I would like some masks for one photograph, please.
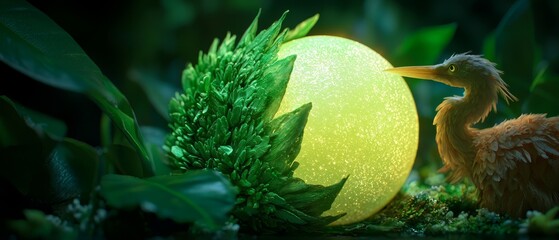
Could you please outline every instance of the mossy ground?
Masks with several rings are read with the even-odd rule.
[[[416,177],[418,171],[413,170],[409,180],[394,199],[383,209],[365,221],[345,226],[336,226],[325,231],[332,235],[338,235],[357,237],[371,236],[380,237],[407,237],[438,238],[442,237],[463,238],[467,239],[485,237],[489,237],[493,239],[527,237],[550,237],[557,236],[558,224],[555,218],[557,210],[550,210],[547,214],[534,211],[528,213],[527,218],[513,218],[495,213],[483,208],[479,208],[477,202],[477,191],[474,185],[467,180],[456,184],[451,184],[446,181],[443,174],[431,173],[430,177],[422,180]]]

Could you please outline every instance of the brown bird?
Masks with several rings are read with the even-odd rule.
[[[464,96],[447,97],[437,108],[437,113],[433,123],[437,127],[436,140],[439,152],[444,164],[441,172],[449,172],[449,180],[455,182],[465,177],[470,178],[479,191],[480,206],[499,213],[506,213],[514,217],[525,216],[527,210],[545,211],[559,204],[559,117],[546,118],[546,114],[523,114],[519,118],[505,121],[491,128],[477,129],[472,126],[485,119],[492,109],[495,111],[499,93],[507,102],[517,100],[507,88],[509,86],[500,78],[501,71],[497,70],[495,64],[479,56],[465,53],[454,55],[440,64],[429,66],[417,66],[392,68],[385,71],[408,77],[433,80],[455,87],[464,88]]]

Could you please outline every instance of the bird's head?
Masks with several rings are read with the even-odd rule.
[[[399,67],[387,69],[385,71],[397,74],[402,76],[423,79],[428,79],[443,83],[450,86],[469,89],[476,88],[489,88],[494,89],[501,94],[506,101],[517,99],[507,89],[508,85],[504,82],[500,76],[501,72],[496,68],[496,64],[478,55],[473,55],[466,53],[454,55],[440,64],[428,66],[415,66]]]

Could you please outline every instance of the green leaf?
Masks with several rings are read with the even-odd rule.
[[[309,18],[304,21],[300,23],[293,29],[288,31],[284,40],[284,43],[292,40],[306,36],[314,26],[317,22],[319,18],[319,14],[315,14],[313,17]]]
[[[547,82],[549,82],[550,78],[547,73],[548,67],[547,63],[545,66],[541,67],[541,69],[539,70],[530,87],[530,92],[532,92],[539,86],[546,83]]]
[[[86,94],[111,118],[116,126],[125,134],[127,138],[142,157],[147,160],[148,155],[143,143],[133,111],[124,95],[107,78],[74,40],[61,28],[43,13],[25,1],[17,0],[7,0],[0,2],[0,53],[0,60],[23,73],[43,83],[59,88]]]
[[[26,144],[31,144],[38,145],[39,139],[36,133],[33,128],[30,128],[25,120],[20,114],[17,109],[15,103],[5,96],[0,96],[0,148],[6,147],[15,146]]]
[[[348,178],[347,176],[339,182],[331,186],[311,185],[306,183],[300,179],[296,178],[293,179],[278,192],[288,203],[297,209],[305,209],[305,213],[312,216],[318,216],[325,211],[330,209],[333,202],[338,194],[341,190]],[[342,217],[344,214],[338,217]]]
[[[281,103],[282,98],[285,93],[289,78],[293,69],[294,64],[296,56],[288,56],[283,59],[279,60],[273,64],[268,67],[264,73],[262,78],[258,80],[261,85],[267,87],[261,91],[265,92],[262,97],[257,100],[266,101],[267,107],[262,117],[267,121],[271,120],[276,113]]]
[[[559,91],[559,76],[547,71],[547,67],[543,67],[540,71],[537,76],[534,80],[530,89],[530,94],[524,103],[523,108],[523,112],[538,113],[546,113],[550,116],[555,116],[559,115],[559,103],[557,94]]]
[[[34,176],[30,189],[29,196],[42,199],[46,198],[53,202],[62,202],[73,198],[80,197],[83,199],[88,199],[96,184],[99,163],[96,150],[92,147],[82,142],[72,139],[67,138],[62,141],[57,143],[55,147],[51,152],[46,161],[42,163],[43,168],[39,167],[40,171]]]
[[[454,35],[457,25],[454,23],[449,24],[425,28],[418,31],[405,38],[404,40],[396,50],[395,55],[395,65],[427,65],[435,63],[443,50],[451,40]]]
[[[511,92],[520,99],[525,99],[529,93],[530,85],[530,80],[534,78],[534,67],[535,63],[540,61],[537,58],[533,15],[529,0],[519,0],[511,7],[499,24],[495,32],[495,55],[498,66],[504,73],[503,78],[509,84]]]
[[[15,103],[5,97],[0,97],[0,104],[0,155],[2,159],[0,171],[0,176],[8,181],[26,197],[39,200],[45,203],[59,203],[77,197],[88,198],[95,184],[97,175],[98,157],[95,149],[87,144],[68,138],[61,140],[51,138],[49,134],[43,134],[47,131],[41,128],[47,125],[27,120],[31,118],[18,110]]]
[[[243,35],[239,41],[238,45],[241,47],[246,45],[253,41],[256,35],[258,28],[258,20],[261,13],[261,10],[259,10],[256,16]],[[212,47],[216,47],[217,45],[217,39],[213,42]],[[208,50],[208,54],[213,52],[211,47],[209,52]]]
[[[287,113],[273,120],[271,124],[273,131],[271,138],[271,143],[274,147],[270,149],[268,153],[263,157],[275,168],[281,173],[284,174],[293,173],[298,165],[297,163],[293,164],[294,161],[300,150],[305,125],[312,107],[312,103],[308,103],[289,113]]]
[[[141,87],[144,91],[148,98],[150,102],[154,107],[155,109],[164,119],[169,120],[169,114],[168,107],[169,103],[172,98],[180,89],[174,87],[169,84],[158,79],[156,73],[153,71],[141,70],[132,70],[130,74],[132,79],[136,81]]]
[[[114,144],[109,146],[106,150],[104,154],[105,159],[115,168],[115,173],[120,174],[128,175],[136,177],[144,177],[144,170],[138,155],[134,150],[128,146],[118,144]]]
[[[198,171],[189,171],[182,175],[157,176],[146,179],[141,179],[129,176],[112,174],[104,176],[101,181],[101,193],[106,199],[110,206],[123,209],[128,209],[140,207],[145,211],[154,213],[161,218],[168,218],[179,223],[199,222],[209,228],[216,230],[227,220],[227,215],[234,205],[235,201],[235,190],[223,175],[214,171],[200,170]]]
[[[155,175],[167,175],[171,173],[169,166],[166,164],[168,163],[163,147],[166,137],[168,133],[163,130],[159,128],[153,127],[142,126],[141,129],[142,134],[144,137],[144,143],[148,151],[150,158],[151,162]]]
[[[59,120],[31,109],[26,108],[14,102],[14,105],[21,114],[21,115],[26,117],[25,119],[28,125],[35,129],[35,131],[38,131],[40,135],[47,134],[51,139],[61,140],[65,137],[67,130],[65,123]]]
[[[43,159],[47,154],[46,150],[41,149],[43,144],[42,140],[34,130],[33,128],[29,127],[24,119],[17,110],[14,103],[8,97],[2,96],[0,99],[0,150],[1,162],[0,175],[9,182],[23,194],[27,194],[32,183],[33,177],[42,167]],[[49,150],[53,146],[48,146]]]
[[[301,216],[296,213],[294,213],[290,211],[284,209],[280,209],[276,212],[276,216],[280,219],[285,220],[285,221],[293,224],[300,225],[307,224],[307,221],[306,221],[300,217]]]
[[[490,33],[485,39],[483,45],[483,57],[493,62],[497,61],[496,60],[496,40],[495,33]]]
[[[0,59],[16,69],[44,83],[58,88],[80,92],[86,91],[90,84],[95,84],[94,79],[76,81],[75,78],[96,78],[101,75],[100,71],[91,60],[68,34],[44,14],[25,1],[7,0],[0,3],[0,31],[2,35],[1,44]]]

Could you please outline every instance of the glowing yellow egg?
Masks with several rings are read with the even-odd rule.
[[[344,38],[329,36],[310,36],[288,42],[281,47],[279,54],[280,59],[290,55],[297,55],[292,74],[277,116],[291,111],[308,102],[312,102],[312,107],[305,130],[301,150],[296,160],[300,164],[294,175],[309,183],[327,185],[336,183],[349,174],[349,179],[334,202],[331,209],[322,215],[348,214],[332,224],[337,225],[352,223],[365,219],[384,207],[397,193],[404,183],[412,167],[416,154],[418,143],[418,119],[415,104],[408,86],[401,77],[382,71],[392,66],[382,56],[360,43]]]

